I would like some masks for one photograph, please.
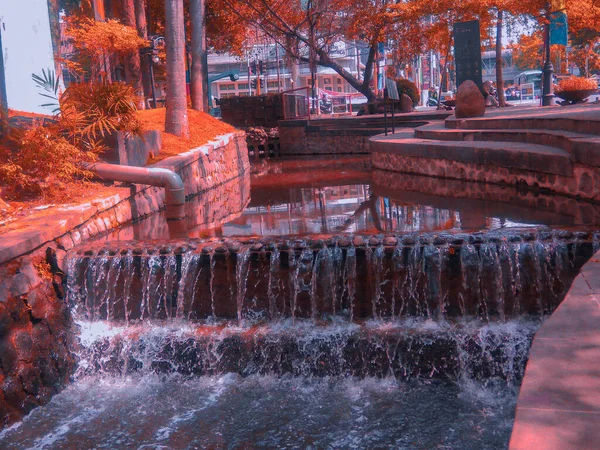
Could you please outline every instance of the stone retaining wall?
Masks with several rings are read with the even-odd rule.
[[[594,225],[600,223],[600,205],[593,202],[583,201],[570,197],[524,189],[512,186],[476,182],[403,173],[400,177],[396,171],[374,170],[372,189],[373,193],[396,201],[428,205],[445,209],[457,209],[461,211],[461,222],[466,211],[475,211],[481,216],[496,215],[500,210],[504,213],[512,213],[526,221],[529,217],[533,224],[543,219],[549,224],[555,223],[563,225],[569,223],[574,226]]]
[[[374,168],[396,172],[436,177],[441,178],[516,186],[537,190],[544,190],[575,197],[591,200],[597,199],[600,194],[600,169],[577,164],[573,164],[572,176],[560,175],[505,167],[461,162],[445,159],[407,156],[383,151],[373,151],[372,156],[372,163]]]
[[[370,138],[383,132],[381,128],[371,129],[367,128],[345,129],[324,129],[319,126],[303,126],[289,125],[290,121],[286,121],[286,125],[279,124],[280,136],[280,155],[316,155],[339,154],[368,154],[370,150]],[[424,125],[424,121],[401,125],[405,127],[410,127]],[[401,128],[398,124],[395,128]]]
[[[392,120],[390,116],[386,120],[382,114],[363,116],[320,116],[309,119],[298,119],[282,120],[278,122],[281,155],[314,155],[337,154],[369,154],[369,137],[384,133],[386,122],[390,133],[392,128]],[[447,111],[427,111],[396,115],[394,119],[394,126],[396,130],[403,129],[409,129],[421,126],[433,121],[444,120],[452,114]]]
[[[75,365],[72,353],[72,323],[69,309],[61,297],[60,287],[61,275],[55,273],[57,283],[47,277],[41,278],[39,270],[45,262],[42,256],[34,256],[0,266],[0,350],[0,428],[18,420],[36,406],[44,404],[68,382]]]
[[[75,365],[69,340],[71,324],[70,309],[63,301],[62,284],[64,274],[60,268],[67,251],[83,241],[160,210],[164,204],[164,189],[133,184],[131,187],[101,191],[95,201],[74,207],[56,208],[39,217],[28,217],[10,225],[11,229],[1,235],[0,254],[0,426],[15,422],[37,405],[44,404],[67,383]],[[178,156],[166,159],[154,165],[176,171],[183,177],[187,196],[199,194],[228,182],[250,170],[244,132],[235,132]]]

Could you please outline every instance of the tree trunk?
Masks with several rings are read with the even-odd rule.
[[[141,109],[145,109],[144,92],[142,83],[140,51],[136,51],[130,53],[124,57],[124,65],[126,82],[132,86],[136,92],[138,99],[137,106]],[[122,8],[122,22],[126,25],[137,29],[135,8],[134,4],[134,0],[124,0],[121,6]]]
[[[585,77],[588,78],[589,78],[589,67],[590,51],[592,48],[591,44],[588,44],[587,47],[586,51],[585,66]]]
[[[188,138],[189,134],[186,87],[185,64],[185,38],[183,8],[183,0],[165,0],[165,34],[166,56],[166,109],[165,132]]]
[[[135,0],[135,8],[136,24],[139,36],[144,39],[148,39],[148,34],[146,12],[146,0]],[[141,56],[141,70],[144,99],[149,99],[152,95],[152,90],[150,72],[150,61],[148,56],[146,55]]]
[[[105,4],[104,0],[92,0],[92,5],[94,13],[94,20],[99,21],[105,21],[106,19],[106,13]]]
[[[285,47],[286,51],[283,57],[285,65],[289,68],[290,73],[291,89],[300,88],[299,64],[298,59],[292,55],[299,53],[297,51],[295,52],[290,51],[290,49],[294,48],[296,42],[290,36],[286,36]]]
[[[506,105],[504,89],[503,72],[502,44],[503,11],[502,10],[498,10],[497,26],[496,47],[496,73],[498,101],[500,107],[505,107]]]
[[[332,59],[326,51],[322,49],[317,49],[316,52],[318,56],[317,64],[330,68],[334,70],[355,89],[366,97],[368,102],[372,102],[375,101],[375,95],[370,84],[372,79],[372,71],[375,59],[375,55],[377,50],[377,45],[371,45],[365,69],[364,78],[362,82],[349,72],[342,66]]]
[[[190,78],[191,98],[192,108],[199,111],[204,111],[209,112],[205,108],[205,101],[204,97],[206,97],[205,80],[204,55],[206,51],[205,18],[205,0],[190,0],[189,8],[190,12],[191,30],[191,59]]]
[[[209,112],[212,107],[212,98],[209,99],[208,92],[209,92],[209,87],[208,82],[209,78],[208,69],[208,52],[206,48],[206,27],[203,27],[203,36],[204,48],[202,56],[203,73],[202,80],[203,92],[207,93],[203,97],[203,107],[205,112]],[[210,100],[210,105],[208,104]]]

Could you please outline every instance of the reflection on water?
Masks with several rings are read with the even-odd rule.
[[[475,231],[515,227],[527,227],[543,225],[555,227],[587,226],[600,223],[600,206],[570,198],[530,192],[520,192],[510,187],[368,170],[358,161],[345,162],[346,166],[338,166],[345,161],[317,161],[319,166],[311,167],[308,160],[290,161],[267,164],[265,171],[252,176],[248,173],[192,198],[186,203],[186,222],[167,222],[163,213],[154,214],[133,225],[124,227],[108,236],[110,240],[185,238],[353,233],[396,233],[458,231]]]
[[[336,186],[289,188],[254,187],[252,191],[250,204],[240,216],[222,226],[221,233],[225,236],[256,235],[276,235],[395,232],[394,233],[493,229],[516,226],[536,226],[544,222],[521,223],[513,221],[506,217],[487,217],[485,213],[474,211],[462,211],[400,201],[374,194],[369,184],[358,183]]]

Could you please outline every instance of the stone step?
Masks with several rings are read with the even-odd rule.
[[[338,135],[343,136],[373,136],[386,133],[384,126],[378,127],[371,126],[371,127],[346,128],[330,127],[318,127],[306,126],[306,132],[317,132],[324,136],[334,136]],[[423,122],[407,122],[400,124],[395,124],[395,129],[412,129],[423,125]],[[388,134],[392,131],[391,124],[388,127]]]
[[[443,141],[478,141],[505,142],[510,145],[517,143],[540,145],[558,148],[570,154],[573,162],[590,166],[600,167],[600,136],[588,134],[571,132],[560,130],[534,129],[457,129],[447,128],[442,124],[437,123],[423,126],[415,129],[414,138]]]
[[[402,157],[434,159],[469,164],[485,165],[543,173],[567,176],[573,176],[573,166],[570,154],[562,149],[543,145],[515,142],[461,141],[444,141],[416,138],[414,132],[406,131],[387,136],[379,135],[371,138],[371,153],[391,153]]]
[[[384,132],[385,126],[385,121],[371,121],[373,122],[361,123],[350,123],[346,122],[341,124],[335,123],[323,123],[318,122],[316,123],[312,122],[305,127],[308,131],[329,130],[354,130],[371,129],[382,130],[379,132]],[[402,120],[404,121],[394,120],[395,128],[405,128],[410,127],[412,128],[428,124],[428,121],[416,121],[414,120],[410,121]],[[389,130],[391,131],[392,125],[391,117],[390,117],[387,125]]]
[[[503,129],[508,130],[537,129],[563,131],[585,134],[600,135],[600,115],[594,111],[590,111],[585,114],[580,114],[562,115],[558,113],[549,114],[538,117],[533,117],[521,116],[517,113],[512,117],[503,116],[499,117],[459,119],[453,117],[446,120],[446,127],[457,129]]]

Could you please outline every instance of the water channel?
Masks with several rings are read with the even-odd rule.
[[[277,160],[188,202],[185,224],[168,223],[160,213],[111,233],[70,252],[68,259],[68,295],[78,331],[78,368],[72,384],[47,405],[34,410],[21,422],[0,432],[1,448],[151,448],[174,449],[217,448],[307,448],[496,449],[508,446],[518,391],[533,334],[561,301],[577,271],[599,247],[594,205],[503,188],[372,172],[363,158],[331,161]]]

